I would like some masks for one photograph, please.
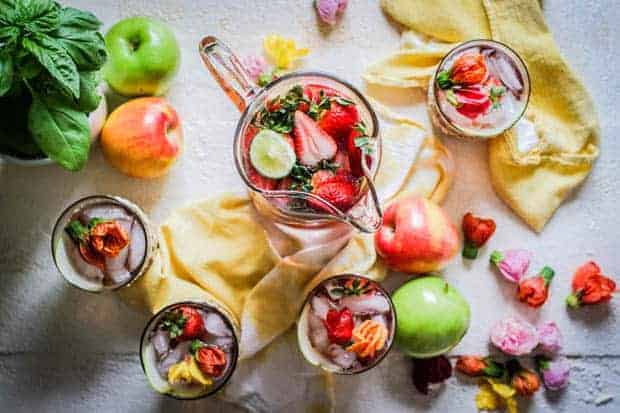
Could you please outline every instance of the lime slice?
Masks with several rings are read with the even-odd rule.
[[[296,161],[296,155],[294,150],[290,143],[283,135],[271,130],[263,129],[253,138],[250,147],[249,155],[252,166],[263,176],[268,178],[277,179],[286,177],[291,171]]]

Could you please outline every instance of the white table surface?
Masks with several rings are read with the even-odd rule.
[[[174,29],[182,49],[182,68],[168,96],[182,118],[186,141],[183,155],[167,177],[151,181],[133,180],[108,167],[96,145],[87,166],[81,173],[70,173],[55,167],[24,168],[0,163],[0,410],[8,412],[76,411],[108,412],[241,411],[238,407],[219,401],[178,402],[153,393],[142,375],[137,352],[139,337],[147,316],[128,308],[114,294],[98,296],[83,293],[66,285],[54,268],[50,253],[50,232],[57,214],[70,202],[87,194],[110,193],[130,198],[142,206],[155,222],[163,220],[174,207],[226,190],[244,190],[232,163],[231,140],[238,114],[203,68],[197,53],[197,43],[204,34],[217,34],[240,54],[260,51],[263,36],[273,32],[292,36],[312,50],[302,67],[330,71],[363,87],[360,75],[367,65],[398,47],[398,31],[383,15],[376,1],[351,0],[342,23],[331,32],[319,29],[310,1],[108,0],[72,0],[65,3],[94,11],[107,28],[123,16],[148,15],[164,20]],[[619,235],[620,230],[618,173],[620,152],[617,134],[620,123],[617,108],[620,97],[620,55],[617,51],[620,34],[620,4],[613,0],[549,0],[544,2],[546,18],[564,55],[589,87],[599,113],[602,129],[601,156],[587,182],[565,203],[540,236],[533,233],[494,195],[489,182],[484,145],[446,141],[457,162],[458,176],[444,206],[457,222],[467,209],[494,216],[499,228],[489,248],[527,247],[536,252],[532,269],[548,264],[557,269],[550,300],[538,313],[515,301],[513,287],[499,280],[482,258],[466,266],[456,258],[444,276],[464,294],[472,306],[472,326],[454,354],[487,353],[488,328],[499,318],[518,313],[531,320],[555,320],[565,336],[564,351],[574,364],[571,387],[557,395],[539,391],[531,402],[521,405],[529,411],[620,412],[620,330],[618,298],[612,304],[568,313],[563,302],[575,267],[589,259],[595,259],[606,272],[620,280]],[[477,386],[454,377],[433,397],[418,396],[410,383],[410,363],[395,351],[378,367],[364,376],[336,378],[336,408],[344,412],[371,411],[475,411],[473,399]],[[304,379],[307,370],[291,341],[279,340],[268,354],[260,356],[262,380],[264,411],[294,411],[313,410],[325,391],[312,385],[314,378]],[[403,111],[421,98],[419,94],[406,93],[390,99]],[[300,368],[286,371],[268,369],[274,358]],[[294,394],[281,390],[291,377],[303,383]],[[614,395],[616,399],[599,407],[593,401],[602,394]],[[392,286],[403,280],[392,278]],[[370,90],[377,97],[382,92]]]

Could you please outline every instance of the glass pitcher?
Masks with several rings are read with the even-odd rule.
[[[236,167],[248,189],[255,206],[260,213],[276,222],[296,227],[309,228],[321,228],[346,222],[362,232],[369,233],[377,231],[381,223],[382,214],[373,180],[378,171],[381,157],[381,144],[377,116],[366,99],[355,87],[331,75],[318,72],[293,72],[278,78],[261,88],[254,84],[242,64],[227,46],[213,36],[207,36],[199,43],[199,52],[208,70],[242,114],[236,128],[234,143],[234,155]],[[356,201],[350,209],[343,211],[327,201],[310,192],[286,189],[278,189],[268,190],[257,187],[249,178],[244,165],[244,157],[248,156],[243,147],[243,138],[255,115],[270,99],[284,94],[296,85],[308,85],[315,84],[334,89],[354,103],[366,127],[366,133],[373,148],[361,163],[363,174]],[[295,208],[291,207],[295,201],[310,201],[314,205],[320,205],[319,211],[308,208]]]

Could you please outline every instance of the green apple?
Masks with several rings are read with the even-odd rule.
[[[421,358],[433,357],[445,353],[457,345],[468,330],[470,318],[470,308],[466,300],[452,287],[444,280],[438,277],[428,276],[410,281],[399,288],[393,295],[392,299],[396,314],[396,323],[395,343],[401,350],[412,357]]]
[[[105,37],[106,46],[109,56],[103,71],[104,78],[115,92],[125,96],[162,95],[167,91],[178,69],[180,61],[180,50],[173,32],[163,23],[148,17],[132,17],[120,21],[111,27]]]

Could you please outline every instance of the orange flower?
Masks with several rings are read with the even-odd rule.
[[[486,367],[486,363],[482,357],[472,356],[460,356],[457,361],[455,366],[458,371],[469,376],[478,376],[483,375],[483,371]]]
[[[540,381],[537,374],[530,370],[525,369],[521,369],[512,377],[511,384],[519,395],[528,397],[534,394],[540,387]]]
[[[554,271],[549,267],[545,266],[541,271],[539,276],[526,279],[520,282],[518,286],[517,293],[518,299],[532,307],[539,307],[544,304],[548,297],[548,287],[554,275]]]
[[[354,343],[346,349],[347,351],[354,352],[361,358],[371,358],[375,356],[376,352],[383,348],[388,337],[388,331],[385,325],[372,320],[366,320],[353,330],[352,338]]]
[[[473,53],[465,53],[456,60],[452,68],[450,79],[455,84],[470,85],[482,82],[486,78],[487,70],[483,54],[477,53]]]
[[[97,267],[103,271],[105,267],[105,257],[100,253],[92,248],[91,244],[86,242],[80,242],[78,245],[79,251],[81,256],[88,264],[93,265]]]
[[[226,359],[226,354],[220,349],[216,347],[210,346],[208,347],[201,347],[196,352],[195,357],[201,371],[213,377],[217,377],[222,374],[227,362]]]
[[[496,224],[493,219],[487,218],[483,218],[473,215],[470,211],[463,216],[462,223],[462,228],[465,240],[462,253],[465,258],[473,259],[477,257],[478,252],[478,248],[482,247],[494,233],[496,229]]]
[[[567,304],[571,307],[577,307],[581,304],[594,304],[602,302],[609,301],[616,289],[616,285],[613,280],[603,275],[599,266],[595,262],[591,261],[578,268],[573,277],[572,286],[573,293],[567,299]]]
[[[129,241],[127,232],[115,221],[107,221],[96,224],[91,230],[88,239],[88,243],[92,249],[105,257],[114,257],[118,255],[120,251],[128,245]]]

